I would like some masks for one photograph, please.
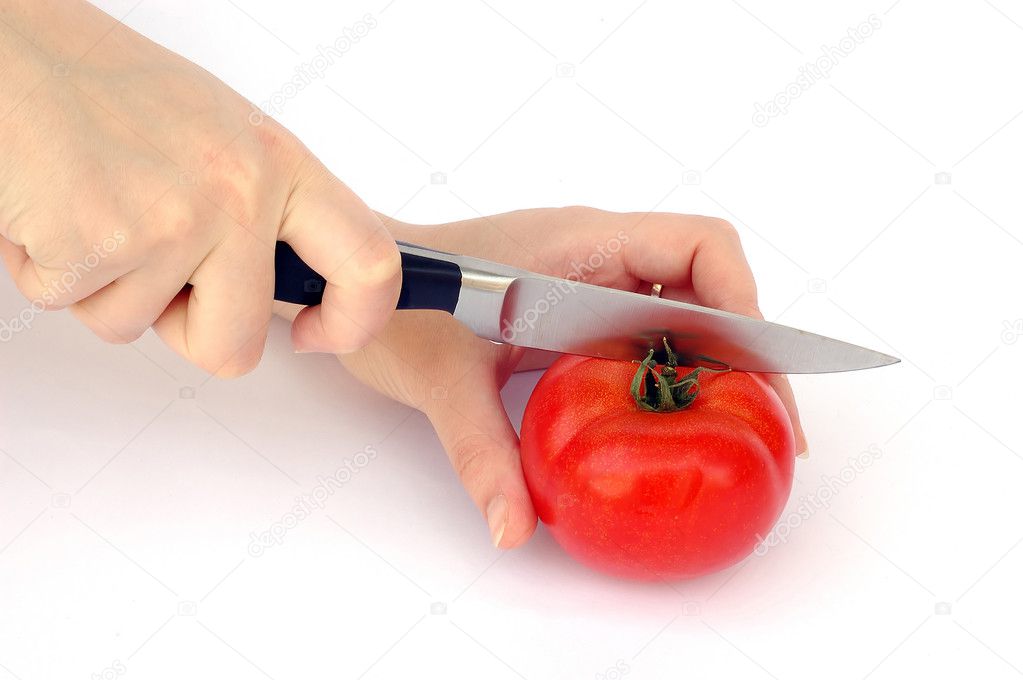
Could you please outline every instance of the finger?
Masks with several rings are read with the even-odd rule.
[[[713,218],[657,214],[652,216],[636,228],[639,238],[632,238],[623,250],[627,269],[631,275],[641,280],[661,283],[674,289],[691,288],[699,304],[759,319],[764,318],[758,307],[756,283],[736,230],[727,222]],[[807,444],[792,390],[787,378],[783,374],[768,378],[784,404],[792,422],[797,452],[807,452]],[[664,243],[671,243],[673,247],[665,247]]]
[[[23,246],[19,246],[0,236],[0,259],[2,259],[6,269],[13,278],[15,273],[19,270],[28,257]]]
[[[40,303],[48,310],[60,309],[73,304],[93,294],[132,269],[126,260],[109,257],[120,243],[117,239],[111,237],[76,260],[66,260],[63,268],[59,269],[41,265],[31,258],[27,248],[0,237],[0,256],[20,292],[29,300]]]
[[[808,456],[808,443],[801,422],[793,391],[787,376],[779,374],[764,375],[780,397],[792,421],[797,455],[804,458]]]
[[[362,347],[381,331],[395,309],[401,285],[401,261],[396,245],[377,216],[339,180],[314,159],[296,183],[279,237],[290,244],[301,258],[327,281],[321,305],[302,310],[293,323],[292,336],[296,350],[347,353]]]
[[[639,224],[623,248],[625,267],[631,275],[642,280],[680,288],[691,287],[704,305],[721,309],[756,308],[757,296],[755,281],[737,234],[733,227],[725,221],[706,217],[663,214],[651,214]]]
[[[163,340],[182,356],[212,374],[221,377],[235,377],[250,371],[258,364],[264,349],[271,313],[273,290],[273,253],[270,247],[242,228],[238,228],[202,262],[191,279],[192,287],[178,294],[154,323],[154,328]]]
[[[71,266],[63,271],[40,266],[23,252],[24,257],[13,256],[9,259],[14,263],[10,271],[16,286],[26,299],[42,304],[48,310],[61,309],[91,294],[109,282],[88,276],[80,267]]]
[[[497,386],[492,381],[482,386],[468,378],[443,399],[437,399],[425,410],[466,490],[486,519],[493,544],[500,548],[514,548],[524,543],[533,534],[537,519],[522,472],[517,437],[504,409]]]
[[[70,306],[71,313],[98,336],[107,342],[118,343],[133,342],[152,326],[182,289],[191,272],[169,270],[160,265],[152,268],[136,270],[125,275],[88,297]]]

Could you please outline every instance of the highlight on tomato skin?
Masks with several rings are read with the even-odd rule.
[[[780,515],[791,491],[795,451],[791,422],[777,394],[760,375],[736,372],[697,372],[682,366],[643,364],[568,356],[560,357],[538,382],[526,407],[521,430],[522,467],[537,513],[557,542],[575,559],[597,570],[623,578],[653,580],[694,578],[731,566],[752,553],[760,537],[767,535]]]

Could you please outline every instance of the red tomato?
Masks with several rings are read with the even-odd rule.
[[[646,580],[692,578],[728,567],[748,555],[778,519],[791,489],[795,451],[791,422],[778,396],[760,375],[736,372],[698,374],[699,394],[689,407],[671,412],[642,411],[629,390],[638,366],[633,363],[566,356],[555,362],[538,383],[526,407],[521,430],[522,466],[538,515],[565,550],[586,565],[619,576]],[[679,366],[679,375],[690,371]]]

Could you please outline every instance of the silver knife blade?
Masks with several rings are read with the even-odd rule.
[[[898,362],[896,358],[855,345],[790,327],[690,304],[583,284],[579,284],[545,314],[530,312],[549,290],[550,283],[534,277],[519,277],[509,286],[502,312],[503,339],[514,344],[562,352],[613,359],[640,359],[651,349],[660,352],[664,337],[685,365],[727,366],[734,370],[773,373],[821,373],[847,371],[883,366]]]
[[[644,358],[653,349],[661,362],[665,361],[664,338],[684,365],[720,367],[764,373],[831,373],[887,366],[901,361],[895,357],[796,328],[718,310],[570,280],[551,277],[468,256],[449,254],[411,243],[399,242],[400,251],[455,263],[461,271],[461,285],[453,316],[480,336],[495,342],[554,352],[628,361]]]
[[[786,326],[692,304],[540,275],[484,260],[422,249],[426,253],[456,262],[462,270],[462,285],[454,316],[480,336],[494,341],[545,350],[618,360],[640,360],[653,348],[663,362],[663,341],[665,337],[684,365],[728,367],[734,370],[773,373],[821,373],[851,371],[899,363],[898,358],[835,339]]]

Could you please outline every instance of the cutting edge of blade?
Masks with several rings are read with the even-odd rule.
[[[782,362],[782,366],[771,367],[772,358],[762,355],[760,365],[744,365],[740,362],[721,362],[738,371],[783,374],[804,374],[848,372],[880,367],[901,362],[899,358],[841,340],[778,323],[717,309],[664,298],[654,298],[623,290],[602,287],[580,282],[570,282],[573,289],[596,295],[649,305],[733,321],[747,327],[751,324],[762,327],[763,331],[773,330],[809,342],[819,343],[821,347],[838,348],[849,352],[843,361],[833,361],[801,368],[789,362]],[[550,337],[544,338],[538,327],[532,327],[533,333],[526,334],[527,342],[515,342],[511,343],[552,351],[619,360],[629,360],[636,357],[613,356],[603,353],[583,350],[582,343],[550,342]],[[531,273],[516,277],[509,287],[509,291],[520,291],[531,283],[547,287],[560,283],[561,279]],[[552,307],[547,314],[557,314],[556,310]],[[517,304],[511,306],[521,312],[522,308]],[[591,313],[596,311],[582,303]],[[504,311],[513,312],[506,307]]]

